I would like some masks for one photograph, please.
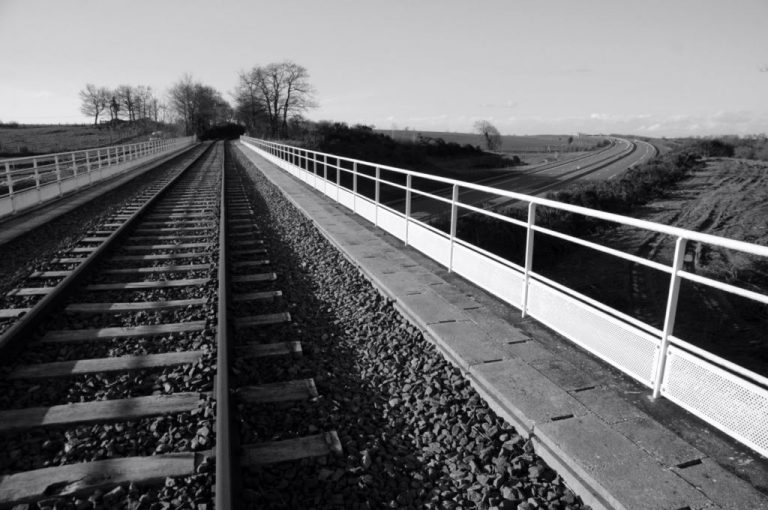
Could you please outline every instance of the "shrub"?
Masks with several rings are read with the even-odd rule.
[[[709,140],[704,140],[697,143],[695,147],[697,151],[701,156],[708,157],[733,157],[735,152],[734,145],[719,139],[711,139]]]

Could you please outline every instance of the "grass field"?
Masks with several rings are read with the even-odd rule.
[[[127,125],[121,125],[111,129],[106,126],[95,127],[91,125],[18,125],[0,124],[0,157],[21,157],[31,155],[70,151],[136,142],[145,140],[148,133],[152,132],[155,128],[151,126],[142,127]]]
[[[501,151],[510,153],[527,152],[570,152],[590,150],[598,143],[606,138],[602,136],[581,136],[565,134],[561,135],[536,135],[526,136],[502,135],[502,144]],[[463,133],[404,130],[378,130],[382,133],[387,134],[397,140],[415,141],[419,135],[434,138],[441,138],[448,142],[475,145],[484,148],[484,140],[481,135],[472,133]],[[572,135],[573,137],[572,144],[567,142]]]
[[[499,152],[507,156],[518,156],[526,165],[533,165],[550,162],[556,160],[563,161],[583,154],[588,151],[597,149],[597,144],[607,139],[603,136],[582,136],[563,134],[565,135],[528,135],[524,136],[502,135],[502,145]],[[472,133],[463,133],[402,130],[379,130],[382,134],[386,134],[397,140],[406,141],[416,141],[420,135],[432,138],[441,138],[447,142],[452,142],[462,144],[468,144],[485,148],[485,141],[481,135]],[[573,136],[572,143],[568,143],[570,136]]]

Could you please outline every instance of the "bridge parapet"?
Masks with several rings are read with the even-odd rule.
[[[124,145],[90,149],[69,152],[0,160],[0,219],[37,206],[102,180],[110,178],[130,170],[137,166],[188,146],[195,142],[195,137],[183,137],[172,139],[159,139]]]
[[[768,457],[768,378],[697,347],[695,339],[684,340],[673,335],[681,283],[688,281],[768,305],[768,295],[687,271],[684,265],[687,243],[696,242],[737,251],[764,259],[768,258],[767,247],[489,187],[247,137],[240,137],[243,144],[312,187],[458,274],[534,318],[648,387],[654,399],[662,395],[763,455]],[[535,234],[550,236],[665,273],[670,276],[663,325],[659,328],[631,316],[534,271]],[[669,236],[675,239],[674,257],[670,265],[536,225],[536,207],[555,209]],[[456,231],[459,215],[472,212],[516,225],[526,231],[523,264],[517,264],[458,237]],[[476,191],[527,203],[527,220],[523,221],[460,202],[460,191]],[[450,211],[450,227],[444,231],[422,221],[410,208],[414,193],[447,205]],[[392,207],[381,201],[381,186],[399,190],[406,195],[402,207]],[[452,188],[451,198],[417,189],[413,180],[430,181]],[[369,183],[367,191],[361,192],[363,182]]]

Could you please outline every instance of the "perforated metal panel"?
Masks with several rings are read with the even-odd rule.
[[[359,215],[374,224],[376,220],[376,206],[373,202],[366,198],[358,195],[355,201],[355,212]]]
[[[667,356],[664,376],[661,389],[662,395],[764,455],[768,457],[768,390],[760,387],[717,367],[711,363],[675,347],[669,347]]]
[[[427,228],[412,222],[409,224],[409,244],[426,255],[440,263],[447,266],[449,261],[449,255],[450,241],[446,237],[442,236]]]
[[[514,306],[520,308],[522,291],[523,275],[520,271],[500,263],[476,251],[455,242],[453,261],[453,271],[459,274]]]
[[[590,306],[566,295],[535,280],[531,280],[529,289],[528,306],[529,314],[548,326],[644,384],[652,387],[653,371],[660,341],[632,326],[622,322]]]
[[[338,202],[343,205],[347,207],[351,210],[353,210],[354,204],[354,194],[343,187],[339,187],[339,197]]]
[[[0,199],[0,216],[3,216],[7,214],[12,214],[13,210],[12,198],[10,196],[6,196]]]
[[[401,240],[405,240],[405,218],[397,214],[382,207],[379,207],[378,216],[379,227]]]

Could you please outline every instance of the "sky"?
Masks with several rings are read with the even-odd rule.
[[[368,124],[383,129],[471,132],[477,119],[490,120],[502,134],[620,133],[659,137],[767,133],[768,129],[768,0],[205,0],[0,0],[0,122],[69,123],[90,121],[80,114],[78,92],[88,83],[110,87],[122,84],[151,86],[161,98],[184,73],[219,90],[229,101],[240,71],[289,59],[307,68],[319,107],[305,113],[309,119]]]

